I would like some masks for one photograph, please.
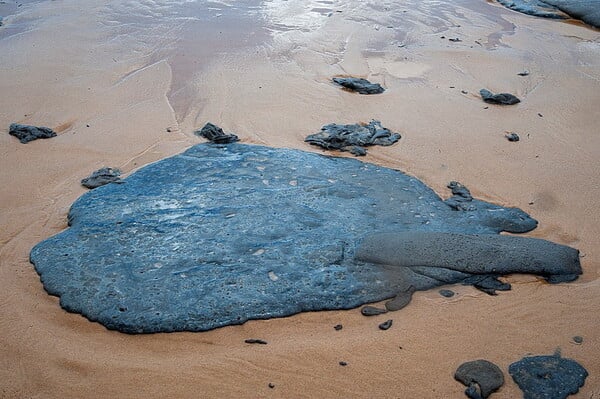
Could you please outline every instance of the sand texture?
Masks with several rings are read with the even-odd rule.
[[[600,32],[583,24],[535,18],[481,0],[427,1],[241,1],[230,4],[163,0],[58,0],[0,4],[0,130],[0,335],[0,398],[41,398],[284,397],[433,398],[464,397],[464,386],[452,378],[460,363],[486,358],[504,370],[506,383],[492,398],[518,398],[522,392],[507,376],[508,365],[528,355],[551,354],[558,348],[590,373],[576,398],[600,398],[600,211],[600,112]],[[287,318],[255,321],[202,333],[179,333],[133,336],[115,332],[61,309],[56,298],[46,293],[28,257],[35,244],[64,230],[70,205],[86,191],[79,181],[102,167],[118,168],[125,176],[144,165],[181,152],[203,140],[192,133],[210,121],[239,136],[242,143],[324,152],[303,140],[328,123],[350,124],[374,119],[403,137],[392,147],[370,147],[364,161],[402,170],[447,197],[446,183],[455,179],[470,188],[473,196],[502,206],[520,208],[540,222],[538,228],[527,235],[580,249],[583,275],[572,283],[552,285],[532,276],[508,276],[513,289],[493,297],[467,286],[451,285],[457,295],[447,299],[435,291],[415,292],[409,306],[395,313],[365,318],[356,310],[305,313]],[[11,123],[46,126],[57,132],[57,137],[22,144],[7,132]],[[359,77],[384,86],[385,93],[365,96],[343,90],[330,80],[338,75]],[[481,89],[516,95],[522,102],[508,107],[484,103],[478,93]],[[377,325],[391,318],[394,326],[383,332]],[[521,141],[511,143],[503,136],[516,131]],[[249,338],[266,340],[267,346],[244,343]],[[583,336],[582,344],[574,343],[573,336]]]

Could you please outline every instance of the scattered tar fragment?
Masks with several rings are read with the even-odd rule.
[[[195,135],[200,136],[214,143],[219,144],[227,144],[235,142],[239,140],[238,136],[234,134],[225,134],[223,130],[219,127],[209,122],[203,127],[203,128],[194,132]]]
[[[9,126],[9,134],[17,138],[24,144],[34,140],[51,138],[56,136],[56,133],[51,129],[47,127],[40,127],[28,125],[14,123]]]
[[[462,42],[462,40],[458,38],[450,38],[449,41],[454,42]]]
[[[348,363],[344,361],[340,361],[339,364],[341,366],[347,366],[348,364]]]
[[[527,76],[529,75],[529,71],[525,70],[526,71],[523,71],[517,74],[517,75],[522,76]]]
[[[329,150],[348,151],[355,155],[366,155],[366,149],[363,147],[376,145],[389,146],[395,143],[401,138],[400,134],[392,132],[388,129],[383,127],[379,121],[373,120],[368,124],[355,124],[349,125],[329,124],[322,127],[320,132],[307,136],[305,141],[312,145],[316,145]]]
[[[336,325],[335,324],[334,329],[337,331],[339,331],[344,327],[340,324]]]
[[[361,94],[379,94],[384,92],[385,90],[380,84],[376,83],[372,83],[366,79],[360,78],[352,78],[354,77],[346,78],[337,77],[332,79],[334,83],[340,85],[349,90],[357,92]]]
[[[267,342],[261,339],[247,339],[243,342],[250,344],[257,344],[266,345],[267,343]]]
[[[455,373],[454,378],[469,388],[465,390],[465,395],[471,399],[484,399],[488,397],[497,390],[504,384],[504,376],[500,368],[494,364],[486,360],[476,360],[463,363],[459,367]]]
[[[268,387],[272,389],[276,387],[275,386],[273,383],[269,383],[268,386]]]
[[[512,132],[504,136],[506,137],[508,141],[513,142],[517,142],[521,139],[520,138],[517,133]]]
[[[525,399],[545,398],[560,399],[565,399],[570,395],[578,392],[579,388],[583,386],[588,373],[580,364],[573,360],[561,357],[559,351],[553,355],[525,357],[509,366],[509,372],[512,377],[524,394]]]
[[[493,104],[504,105],[513,105],[518,103],[521,101],[517,97],[513,95],[508,93],[504,93],[494,94],[486,89],[481,89],[480,94],[484,102]]]
[[[384,330],[384,331],[390,329],[393,323],[393,321],[394,320],[390,319],[378,325],[379,329]]]
[[[371,306],[366,306],[361,309],[361,314],[365,316],[373,316],[382,314],[387,313],[387,309],[382,309]]]
[[[573,342],[574,343],[579,345],[583,343],[583,339],[584,340],[582,336],[575,336],[572,338]]]
[[[121,173],[119,169],[107,167],[104,167],[100,169],[95,171],[89,176],[81,180],[81,184],[85,187],[89,189],[93,189],[110,183],[124,183],[120,178]]]

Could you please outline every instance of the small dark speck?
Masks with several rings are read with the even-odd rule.
[[[461,90],[461,93],[464,94],[468,94],[468,92],[464,90]]]
[[[269,383],[268,386],[268,387],[272,389],[276,387],[275,386],[273,383]]]
[[[448,298],[452,297],[455,295],[454,291],[447,289],[442,289],[438,291],[441,296]]]
[[[449,88],[453,88],[452,89],[456,87],[454,86],[449,86]]]
[[[250,344],[259,344],[266,345],[267,343],[267,342],[261,339],[247,339],[243,342]]]
[[[532,201],[527,204],[531,205],[534,205],[534,202]]]
[[[85,126],[89,128],[91,126],[89,124],[85,124],[87,125]]]
[[[574,343],[579,345],[583,343],[583,339],[584,340],[582,336],[575,336],[572,338],[573,342]]]
[[[482,109],[488,109],[490,107],[487,106]]]
[[[168,132],[172,132],[172,129],[170,128],[166,128],[167,133]]]
[[[540,113],[538,113],[539,118],[540,117],[542,117],[544,116]]]
[[[442,36],[439,38],[444,39],[445,39],[445,36]]]
[[[348,363],[344,361],[340,361],[339,364],[341,366],[347,366]]]
[[[337,332],[338,331],[342,329],[344,327],[340,324],[336,325],[335,324],[334,328]]]

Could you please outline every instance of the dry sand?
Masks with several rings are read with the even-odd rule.
[[[528,354],[550,354],[560,347],[564,356],[576,359],[591,373],[577,398],[600,398],[600,111],[600,32],[580,24],[543,20],[519,14],[482,0],[434,1],[290,1],[280,0],[201,4],[169,0],[61,0],[0,6],[0,15],[14,12],[0,29],[0,126],[5,130],[12,121],[54,127],[60,136],[23,145],[6,133],[0,134],[0,394],[1,398],[324,397],[438,398],[463,397],[463,387],[452,378],[461,362],[485,357],[506,372],[507,383],[493,398],[519,398],[520,391],[507,374],[508,365]],[[317,151],[302,140],[329,122],[352,123],[373,118],[404,136],[396,146],[372,149],[364,160],[399,169],[418,177],[444,196],[446,182],[459,179],[479,198],[524,209],[541,222],[531,235],[580,248],[584,273],[574,284],[549,285],[532,276],[508,276],[514,288],[493,298],[470,287],[451,286],[459,295],[447,300],[434,291],[416,293],[410,306],[392,315],[394,326],[384,333],[376,327],[390,315],[366,319],[357,310],[308,313],[282,319],[256,321],[203,333],[181,333],[132,336],[114,332],[61,309],[56,298],[47,295],[27,257],[33,245],[65,228],[69,204],[85,191],[78,181],[103,165],[122,168],[126,173],[202,141],[191,133],[209,120],[239,135],[244,142]],[[342,91],[329,82],[331,75],[359,75],[384,84],[389,89],[379,96],[361,96]],[[476,94],[482,88],[516,93],[523,102],[513,107],[486,106]],[[503,137],[508,130],[518,132],[522,141],[512,144]],[[269,345],[244,345],[245,338],[265,338]],[[584,336],[583,345],[571,343],[574,335]],[[530,76],[516,76],[526,68]]]

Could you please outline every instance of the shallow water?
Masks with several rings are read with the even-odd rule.
[[[513,34],[515,26],[503,18],[503,13],[484,12],[484,3],[469,1],[448,2],[442,1],[408,1],[398,7],[393,1],[352,4],[336,1],[318,1],[296,2],[284,0],[259,1],[251,0],[229,2],[186,0],[105,1],[100,7],[96,17],[88,22],[98,26],[106,36],[99,45],[126,52],[121,57],[138,60],[140,69],[166,59],[172,70],[172,81],[168,97],[180,121],[186,118],[192,104],[200,101],[197,78],[207,65],[218,59],[227,63],[227,57],[248,49],[265,53],[265,57],[281,56],[271,51],[274,44],[289,39],[283,38],[287,32],[300,32],[308,36],[320,29],[333,17],[364,25],[371,29],[390,31],[385,36],[385,42],[378,40],[371,42],[364,52],[382,51],[389,42],[402,46],[419,44],[414,32],[425,30],[425,34],[443,34],[461,26],[456,22],[465,17],[463,10],[476,12],[491,22],[499,24],[502,28],[489,34],[485,46],[490,49],[501,44],[502,36]],[[5,22],[6,26],[0,32],[0,38],[15,35],[33,28],[40,17],[32,9],[38,0],[20,2],[10,1],[0,5],[0,15],[18,14]],[[50,11],[53,4],[42,1]]]
[[[294,47],[294,39],[285,33],[299,33],[309,37],[335,18],[362,25],[368,30],[385,31],[381,39],[372,40],[364,50],[365,54],[381,52],[388,46],[419,46],[420,35],[453,35],[468,13],[474,12],[484,21],[498,25],[498,29],[487,34],[487,39],[477,42],[489,50],[503,45],[503,37],[514,34],[515,25],[505,18],[511,14],[498,7],[493,10],[483,1],[460,0],[451,3],[443,0],[426,2],[411,0],[398,5],[394,1],[350,3],[338,1],[316,0],[301,2],[282,0],[247,0],[230,2],[187,0],[131,0],[127,1],[107,1],[100,5],[96,17],[88,21],[104,31],[105,39],[97,45],[126,53],[112,59],[136,59],[140,69],[166,59],[172,70],[172,80],[168,97],[180,122],[197,110],[194,105],[206,101],[199,92],[198,76],[208,64],[215,62],[228,62],[228,56],[235,57],[243,50],[264,54],[268,58],[285,58],[285,52],[272,50],[283,42]],[[34,27],[39,18],[32,8],[39,0],[18,1],[12,0],[0,5],[0,15],[17,15],[5,20],[5,26],[0,31],[0,38],[18,34]],[[53,3],[40,1],[51,11]]]

